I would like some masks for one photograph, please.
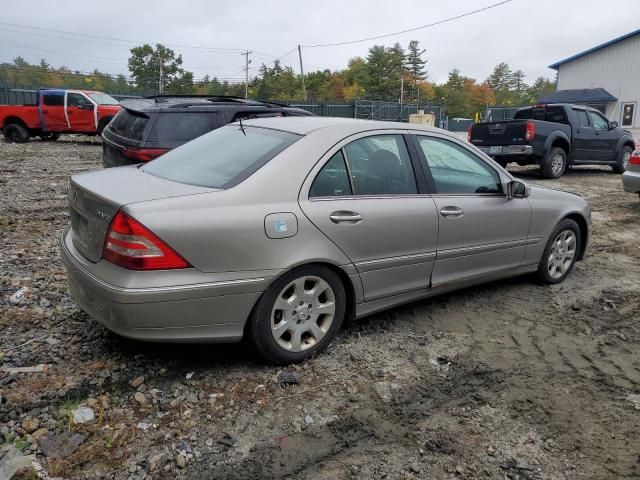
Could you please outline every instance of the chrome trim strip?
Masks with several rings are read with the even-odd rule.
[[[531,237],[527,239],[527,245],[534,245],[539,243],[542,241],[542,237]]]
[[[517,240],[498,243],[453,249],[443,250],[437,252],[437,260],[441,260],[450,259],[472,255],[492,252],[526,245],[528,240],[523,239],[521,240]]]
[[[434,261],[436,257],[436,252],[424,252],[422,253],[392,257],[382,258],[357,262],[354,264],[360,273],[362,273],[389,268],[395,268],[418,263],[423,263],[429,261]]]

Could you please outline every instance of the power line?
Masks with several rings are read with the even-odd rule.
[[[160,42],[149,42],[96,35],[72,32],[41,27],[35,27],[26,25],[4,22],[0,22],[0,25],[22,28],[38,31],[43,31],[79,37],[107,40],[113,42],[122,42],[132,44],[157,43],[162,43]],[[241,51],[241,49],[235,48],[213,47],[199,46],[179,44],[169,43],[163,43],[164,45],[176,47],[180,48],[195,49],[233,53]],[[34,32],[24,32],[17,30],[5,30],[17,33],[30,34],[36,34],[46,36],[52,36]],[[77,41],[77,38],[59,37]]]
[[[475,10],[451,17],[432,23],[392,33],[348,41],[322,44],[308,45],[302,45],[303,47],[308,48],[324,47],[345,45],[358,43],[385,38],[423,29],[446,23],[452,21],[491,9],[511,2],[513,0],[503,0],[503,1]]]

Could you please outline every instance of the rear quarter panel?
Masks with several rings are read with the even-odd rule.
[[[11,122],[13,118],[20,119],[29,129],[39,129],[41,126],[38,114],[38,108],[36,105],[30,106],[32,105],[0,105],[0,126],[4,127],[6,124]]]

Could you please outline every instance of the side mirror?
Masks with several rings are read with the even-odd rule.
[[[530,194],[530,187],[526,184],[517,180],[513,180],[508,185],[508,198],[527,198]]]
[[[609,126],[610,130],[617,128],[618,128],[619,125],[617,121],[613,121],[609,123]]]

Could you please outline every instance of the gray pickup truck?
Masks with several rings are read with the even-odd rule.
[[[480,123],[471,126],[468,133],[468,140],[493,158],[505,168],[511,161],[523,165],[538,164],[543,178],[558,178],[564,173],[567,167],[574,165],[610,165],[616,173],[622,173],[625,169],[632,152],[635,148],[634,140],[628,131],[620,129],[615,121],[611,122],[597,110],[581,105],[559,104],[545,104],[519,109],[512,120]]]

